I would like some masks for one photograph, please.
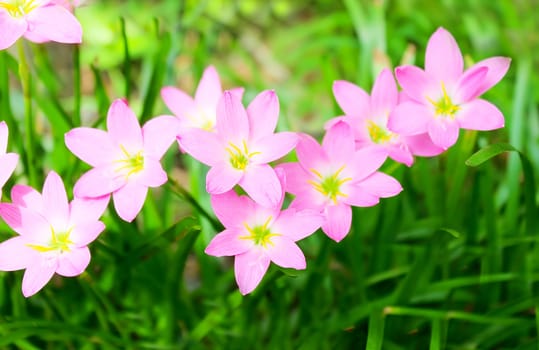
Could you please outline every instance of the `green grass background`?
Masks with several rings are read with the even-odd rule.
[[[275,89],[281,104],[279,130],[304,131],[321,138],[324,121],[341,114],[330,89],[336,79],[353,81],[369,91],[379,70],[405,63],[422,65],[427,39],[441,25],[456,37],[468,66],[484,58],[503,55],[513,58],[507,77],[484,95],[506,115],[506,129],[492,132],[461,132],[458,143],[440,157],[418,159],[411,169],[388,161],[383,168],[401,181],[405,191],[373,208],[355,208],[352,232],[339,245],[320,232],[300,242],[309,263],[305,271],[282,270],[273,266],[253,294],[241,296],[234,281],[232,260],[205,256],[203,249],[219,229],[204,193],[205,168],[172,147],[164,161],[172,182],[162,188],[151,191],[141,215],[130,225],[119,220],[111,208],[104,217],[108,229],[90,246],[93,257],[87,272],[76,278],[54,278],[40,293],[26,300],[21,293],[22,272],[0,273],[0,349],[471,349],[538,349],[539,315],[539,257],[536,184],[539,164],[539,21],[537,1],[486,0],[302,1],[183,1],[92,1],[75,11],[85,30],[82,46],[24,44],[31,67],[31,125],[24,123],[25,105],[19,82],[16,49],[0,52],[0,115],[10,126],[10,150],[22,154],[21,165],[3,191],[3,201],[9,200],[9,188],[15,183],[33,183],[39,189],[49,169],[62,175],[70,192],[75,180],[88,168],[66,149],[62,135],[74,126],[102,127],[111,100],[125,96],[142,121],[168,112],[158,94],[163,85],[175,85],[192,94],[205,67],[212,63],[219,71],[225,88],[244,86],[246,104],[262,89]],[[0,238],[7,239],[14,234],[2,222]],[[465,163],[474,152],[493,144],[502,144],[490,148]],[[36,158],[28,166],[28,146]],[[30,143],[23,141],[28,134],[34,135]]]

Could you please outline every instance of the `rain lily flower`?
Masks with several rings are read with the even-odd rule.
[[[478,97],[501,80],[508,70],[510,63],[510,59],[505,57],[494,57],[482,60],[463,72],[463,58],[460,50],[453,36],[446,29],[439,28],[430,38],[426,49],[425,70],[412,66],[402,66],[396,68],[396,77],[404,92],[411,100],[401,104],[392,112],[388,126],[390,130],[403,135],[415,135],[427,132],[434,144],[444,149],[448,148],[454,144],[458,138],[460,128],[475,130],[493,130],[504,126],[504,117],[497,107],[489,102]]]
[[[371,96],[359,87],[347,81],[336,81],[333,85],[333,93],[339,105],[345,113],[344,117],[333,118],[326,125],[326,129],[339,121],[347,122],[353,129],[357,149],[367,146],[383,149],[389,157],[396,161],[410,166],[413,162],[413,154],[430,156],[440,154],[444,150],[434,146],[427,134],[405,137],[391,131],[387,128],[388,121],[394,108],[398,105],[399,97],[396,83],[390,70],[384,68],[378,76],[373,86]]]
[[[295,146],[297,142],[297,134],[290,132],[284,132],[274,133],[277,123],[279,111],[279,103],[274,91],[267,90],[257,95],[246,110],[237,95],[229,91],[225,91],[217,107],[216,133],[199,129],[195,129],[179,137],[180,147],[196,159],[211,167],[206,178],[206,189],[211,194],[221,194],[230,190],[237,184],[244,189],[247,194],[261,205],[270,207],[275,206],[279,203],[283,195],[282,187],[274,170],[267,163],[280,158],[290,152]]]
[[[178,88],[171,86],[167,86],[161,89],[161,95],[166,105],[172,112],[176,116],[180,119],[183,131],[188,131],[189,128],[197,128],[209,131],[215,131],[216,121],[216,113],[218,101],[221,97],[223,92],[220,79],[217,70],[212,66],[208,66],[204,71],[193,98]],[[243,92],[243,87],[230,90],[241,99]]]
[[[8,126],[3,120],[0,124],[0,194],[3,186],[7,181],[15,169],[17,165],[19,157],[16,153],[6,153],[8,140]]]
[[[69,10],[53,1],[47,0],[5,0],[0,2],[0,39],[0,51],[11,46],[20,38],[24,36],[28,40],[39,43],[47,41],[53,41],[63,43],[81,43],[82,39],[82,29],[80,24],[76,18]]]
[[[0,270],[5,271],[26,270],[23,277],[22,290],[24,296],[29,297],[41,290],[55,273],[67,277],[79,275],[86,269],[90,260],[90,252],[87,245],[96,239],[99,234],[104,230],[105,226],[99,219],[106,208],[108,201],[108,197],[92,200],[73,199],[69,204],[63,182],[59,175],[51,171],[45,181],[42,194],[27,185],[15,185],[11,190],[12,203],[0,203],[0,215],[5,221],[18,235],[0,243]]]
[[[107,126],[108,132],[96,129],[83,127],[73,129],[65,135],[65,141],[68,149],[78,157],[93,167],[78,180],[74,188],[74,196],[84,198],[95,198],[107,195],[112,193],[115,208],[119,216],[126,221],[132,221],[140,211],[147,195],[148,187],[159,187],[167,181],[167,175],[160,164],[160,160],[175,139],[178,131],[178,119],[171,116],[162,116],[153,118],[141,128],[136,116],[123,100],[118,99],[112,103],[107,115]]]
[[[210,255],[217,256],[235,256],[234,264],[236,281],[242,294],[247,294],[254,290],[266,272],[271,261],[284,268],[305,269],[306,265],[305,257],[295,242],[308,236],[317,230],[324,221],[323,215],[311,210],[304,210],[288,209],[281,211],[279,206],[271,208],[261,206],[245,195],[239,196],[232,190],[225,193],[211,196],[212,208],[226,229],[214,237],[204,252]]]
[[[321,229],[332,239],[338,242],[346,236],[350,229],[352,217],[351,206],[372,206],[378,203],[380,197],[389,197],[394,196],[401,192],[402,188],[399,182],[391,176],[377,171],[387,157],[387,152],[379,147],[366,147],[356,150],[352,131],[348,124],[341,121],[331,127],[327,132],[320,147],[317,141],[308,135],[302,135],[296,147],[296,151],[299,162],[281,164],[276,168],[283,169],[287,179],[285,190],[296,196],[290,206],[298,210],[313,209],[321,213],[327,218]]]

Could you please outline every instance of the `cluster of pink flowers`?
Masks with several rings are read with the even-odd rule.
[[[335,81],[332,92],[345,115],[328,120],[322,144],[307,134],[290,132],[275,132],[279,115],[279,100],[273,89],[260,92],[246,108],[242,103],[243,88],[223,91],[218,74],[212,66],[206,69],[193,98],[173,86],[163,87],[161,97],[175,116],[164,115],[155,117],[141,127],[136,116],[124,100],[113,101],[107,116],[107,131],[84,127],[75,128],[65,135],[66,146],[76,156],[93,167],[75,183],[73,200],[69,203],[62,179],[52,170],[47,177],[41,193],[28,186],[16,184],[11,191],[11,203],[0,203],[0,215],[18,235],[0,244],[0,271],[25,270],[22,288],[24,296],[31,296],[41,289],[55,273],[64,276],[76,276],[85,270],[91,260],[88,245],[106,228],[100,219],[112,195],[114,208],[121,219],[131,222],[142,209],[149,188],[164,185],[168,176],[159,161],[176,139],[180,150],[208,166],[206,185],[214,212],[225,228],[211,240],[205,251],[213,256],[234,256],[236,281],[242,294],[251,293],[260,282],[272,262],[284,268],[305,269],[305,257],[296,242],[320,230],[337,243],[347,236],[352,224],[352,206],[365,207],[376,205],[380,199],[394,196],[403,191],[400,182],[379,170],[387,158],[411,166],[415,156],[436,156],[455,144],[460,129],[489,130],[503,127],[504,117],[494,105],[478,97],[495,84],[505,75],[510,63],[509,58],[497,57],[486,59],[463,71],[462,54],[450,33],[441,27],[431,37],[427,47],[424,70],[414,66],[397,67],[395,73],[401,92],[390,70],[384,69],[377,78],[370,94],[350,82]],[[80,43],[82,31],[67,1],[0,1],[0,50],[9,47],[21,36],[35,42],[50,40],[68,43]],[[19,157],[7,152],[7,126],[3,121],[0,125],[0,189],[15,169]],[[297,161],[270,165],[295,149]],[[293,197],[289,205],[283,209],[287,192]],[[238,195],[238,187],[246,194]]]

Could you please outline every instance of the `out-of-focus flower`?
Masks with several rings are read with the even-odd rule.
[[[136,116],[123,100],[117,99],[110,107],[107,118],[107,126],[108,132],[96,129],[83,127],[73,129],[65,135],[65,141],[69,150],[82,160],[94,167],[83,175],[75,184],[74,193],[76,197],[89,198],[95,198],[107,195],[112,193],[115,208],[119,216],[126,221],[132,221],[140,211],[144,203],[149,187],[159,187],[167,181],[167,175],[159,162],[176,137],[179,129],[178,120],[171,116],[161,116],[151,119],[141,128]]]
[[[7,149],[8,137],[8,126],[3,120],[0,124],[0,195],[2,188],[12,174],[16,167],[18,162],[19,156],[14,153],[6,153]]]
[[[0,244],[0,271],[12,271],[25,269],[22,285],[23,296],[28,297],[38,292],[52,277],[56,273],[63,276],[70,277],[81,274],[89,264],[90,258],[90,252],[87,246],[104,230],[105,226],[99,219],[106,208],[108,201],[108,197],[91,200],[74,199],[69,204],[63,182],[59,175],[51,171],[45,181],[42,194],[27,185],[15,185],[11,190],[12,203],[0,203],[0,215],[5,221],[18,235]]]

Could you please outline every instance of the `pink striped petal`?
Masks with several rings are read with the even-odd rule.
[[[274,131],[277,125],[279,113],[279,101],[277,96],[273,90],[267,90],[258,94],[250,104],[247,109],[248,119],[249,117],[250,137],[251,140],[256,140],[271,135]]]
[[[69,204],[63,181],[57,173],[51,170],[45,180],[42,193],[43,205],[43,213],[51,225],[57,229],[62,228],[68,229],[67,227],[69,216]]]
[[[74,226],[85,223],[89,223],[93,224],[102,216],[108,205],[110,197],[110,195],[104,195],[106,196],[95,198],[74,198],[70,203],[70,226]]]
[[[204,130],[196,129],[191,129],[188,131],[180,134],[178,141],[182,149],[194,158],[207,165],[212,166],[223,162],[224,159],[228,159],[228,154],[225,150],[225,146],[222,145],[216,134]]]
[[[8,153],[6,154],[0,155],[0,190],[8,180],[11,176],[17,165],[19,158],[18,154],[12,153]]]
[[[255,210],[255,206],[252,200],[246,196],[239,196],[232,190],[221,194],[211,196],[211,204],[214,212],[217,217],[226,228],[238,228],[243,227],[243,222],[254,215]]]
[[[50,236],[50,225],[45,218],[38,213],[26,208],[15,206],[17,205],[6,203],[0,203],[0,216],[14,231],[23,236],[30,241],[46,242]]]
[[[165,104],[173,114],[179,118],[180,120],[184,120],[188,119],[188,115],[194,114],[197,109],[196,103],[193,98],[184,92],[172,86],[168,86],[161,89],[161,96]]]
[[[142,129],[144,148],[144,153],[149,154],[160,160],[161,158],[176,139],[180,130],[180,124],[177,118],[170,116],[158,116],[150,120],[144,125]]]
[[[296,194],[299,192],[311,187],[311,186],[307,181],[310,179],[311,175],[304,170],[298,162],[292,162],[288,163],[283,163],[278,165],[275,170],[280,169],[284,170],[286,182],[284,190],[289,193]]]
[[[434,144],[442,149],[446,150],[450,147],[455,144],[458,138],[459,134],[459,123],[455,120],[450,120],[446,118],[439,118],[431,121],[428,125],[428,133]]]
[[[415,66],[400,66],[395,69],[395,76],[400,86],[401,86],[406,97],[421,103],[429,103],[425,96],[429,96],[429,93],[436,90],[439,85],[436,81],[421,69]]]
[[[294,241],[289,238],[285,236],[277,236],[271,238],[272,244],[268,245],[266,252],[269,257],[275,264],[285,268],[304,269],[306,268],[306,263],[304,254]]]
[[[26,185],[17,184],[12,187],[11,192],[11,199],[13,204],[19,206],[27,208],[33,211],[38,213],[43,214],[43,202],[42,195],[37,191],[31,187]]]
[[[458,82],[454,98],[454,103],[457,104],[465,103],[474,99],[479,95],[478,92],[482,82],[485,78],[489,69],[483,66],[479,66],[472,70],[467,70],[461,77]]]
[[[27,241],[21,236],[17,236],[0,243],[0,271],[14,271],[24,269],[31,264],[36,259],[37,251],[34,250],[27,246]]]
[[[254,243],[251,239],[245,239],[246,233],[244,231],[235,229],[226,229],[214,237],[206,248],[205,253],[209,255],[220,257],[225,256],[233,256],[244,253],[253,247]]]
[[[236,256],[235,259],[234,265],[236,281],[238,285],[241,294],[245,295],[253,291],[257,287],[268,268],[270,263],[270,258],[258,249],[252,249],[247,252]]]
[[[0,26],[2,34],[0,36],[0,50],[4,50],[12,46],[27,30],[27,23],[25,19],[21,18],[15,18],[8,14],[6,10],[0,9]]]
[[[397,85],[391,71],[386,68],[379,74],[372,89],[371,98],[371,114],[381,115],[389,112],[397,105],[398,95]]]
[[[132,222],[141,210],[144,204],[147,195],[148,189],[146,186],[142,186],[134,182],[130,182],[113,193],[113,202],[117,213],[125,222]]]
[[[229,91],[225,91],[219,101],[217,108],[217,120],[216,127],[217,131],[222,138],[223,139],[231,142],[240,144],[249,137],[249,124],[247,112],[242,104],[240,99]]]
[[[442,81],[446,83],[446,85],[453,85],[459,78],[463,71],[463,58],[457,43],[451,34],[445,29],[440,27],[429,39],[426,50],[425,63],[425,69],[426,73],[435,77],[438,81]]]
[[[27,14],[26,18],[28,22],[28,31],[40,37],[57,42],[64,43],[82,43],[82,29],[80,24],[74,15],[62,6],[52,5],[36,8]]]
[[[208,193],[213,194],[220,194],[228,191],[232,189],[240,180],[244,176],[244,172],[240,170],[236,170],[229,165],[225,163],[221,163],[214,166],[208,171],[206,178],[206,189]]]
[[[65,134],[65,143],[68,149],[76,156],[85,162],[94,167],[107,163],[118,158],[118,149],[112,142],[109,135],[105,131],[97,129],[84,127],[80,127],[71,130]]]
[[[272,230],[279,233],[293,241],[298,241],[314,233],[325,221],[325,217],[317,211],[308,209],[302,210],[298,210],[290,208],[281,212],[279,216],[272,225]]]
[[[334,163],[345,163],[349,161],[355,150],[355,143],[352,130],[348,124],[344,122],[341,122],[334,125],[328,130],[327,130],[322,142],[322,147],[329,159]]]
[[[352,83],[342,80],[333,82],[333,93],[340,107],[346,115],[351,116],[360,117],[368,114],[370,107],[370,96],[363,89]]]
[[[403,189],[400,183],[394,178],[384,173],[380,172],[376,172],[371,175],[356,185],[358,187],[375,196],[385,198],[391,197],[396,195],[400,193]]]
[[[315,139],[311,136],[306,134],[300,134],[298,143],[296,149],[297,157],[302,167],[307,170],[314,169],[318,169],[324,166],[329,163],[328,157],[325,152]]]
[[[72,250],[68,253],[63,253],[58,262],[58,266],[56,270],[56,273],[62,276],[67,277],[73,277],[81,274],[86,269],[89,264],[91,257],[90,252],[88,247],[85,246],[80,248],[76,248]]]
[[[137,183],[147,187],[158,187],[166,183],[168,179],[167,174],[163,169],[159,161],[147,155],[144,159],[144,169],[135,175],[133,175]]]
[[[83,247],[94,241],[105,228],[105,225],[100,221],[87,221],[82,223],[77,223],[73,228],[70,235],[70,238],[76,247]]]
[[[117,99],[112,104],[109,109],[107,117],[107,128],[112,142],[125,148],[128,153],[136,153],[143,148],[143,141],[141,128],[136,116],[123,99]]]
[[[322,229],[325,234],[330,238],[339,243],[348,233],[350,231],[352,218],[352,211],[350,206],[346,204],[342,203],[337,205],[331,205],[326,208],[327,221],[322,225]]]
[[[495,105],[485,100],[477,99],[461,106],[461,109],[456,116],[456,118],[461,128],[475,130],[482,130],[484,131],[498,129],[504,127],[504,117],[500,110]]]
[[[32,264],[27,267],[23,277],[22,286],[22,292],[25,297],[29,297],[33,295],[39,291],[47,284],[54,274],[57,268],[57,264],[58,264],[56,260],[46,260],[43,258],[41,259],[36,259],[33,264]]]
[[[483,60],[477,63],[466,71],[465,74],[469,71],[473,70],[477,67],[484,67],[489,68],[485,78],[482,81],[475,97],[482,95],[486,91],[498,83],[508,71],[512,59],[505,57],[492,57]]]
[[[298,137],[296,133],[292,132],[278,132],[280,133],[270,134],[263,137],[254,142],[252,147],[250,147],[249,151],[255,153],[251,158],[251,161],[256,164],[262,164],[271,162],[281,158],[293,150],[298,142]]]
[[[434,117],[432,111],[425,106],[414,102],[405,102],[398,105],[392,112],[389,117],[388,124],[388,129],[396,133],[404,136],[408,136],[420,134],[427,132],[427,127],[429,123]]]
[[[262,206],[270,208],[280,207],[284,194],[281,184],[274,170],[267,163],[262,165],[251,165],[245,173],[238,183],[253,200]]]
[[[417,135],[404,137],[406,143],[409,147],[413,155],[426,157],[430,157],[438,155],[444,152],[444,149],[435,145],[432,141],[428,133],[424,133]]]
[[[204,71],[197,88],[194,99],[198,106],[207,106],[214,110],[217,105],[218,101],[222,94],[222,90],[221,83],[218,73],[214,66],[208,66]]]
[[[127,183],[127,179],[125,175],[119,174],[114,170],[119,166],[115,164],[107,164],[109,165],[99,166],[94,168],[82,175],[76,183],[73,192],[76,197],[93,197],[91,198],[100,197],[109,194],[119,189]]]

